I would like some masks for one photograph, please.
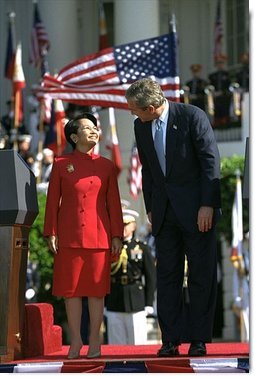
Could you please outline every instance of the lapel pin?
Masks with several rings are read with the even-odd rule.
[[[177,130],[177,126],[175,125],[173,125],[173,129]]]
[[[66,168],[69,173],[75,172],[74,171],[74,166],[72,164],[68,164]]]

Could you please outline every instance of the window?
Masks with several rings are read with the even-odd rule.
[[[108,39],[109,46],[114,46],[114,4],[111,2],[104,2],[103,5],[105,14],[107,31]]]
[[[227,24],[226,37],[228,56],[228,65],[232,67],[236,66],[239,62],[239,57],[241,53],[249,51],[249,19],[248,0],[226,0],[226,20]]]

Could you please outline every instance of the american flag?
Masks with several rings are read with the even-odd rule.
[[[127,181],[129,185],[130,190],[130,194],[135,201],[138,197],[138,196],[142,189],[142,172],[141,174],[142,165],[141,165],[135,141],[132,148],[131,158],[130,159],[130,164],[129,175]]]
[[[82,105],[93,105],[105,107],[112,107],[123,109],[128,109],[125,97],[125,93],[130,84],[134,81],[141,78],[149,76],[159,82],[166,97],[174,102],[179,100],[179,81],[178,69],[176,63],[176,59],[177,39],[176,34],[173,30],[171,33],[157,37],[134,42],[102,50],[97,53],[89,55],[74,62],[63,68],[55,78],[50,75],[44,75],[43,81],[43,85],[37,88],[37,96],[42,98],[45,94],[49,94],[52,98],[79,104]]]
[[[223,28],[221,16],[221,5],[220,0],[218,0],[217,4],[216,15],[214,31],[214,62],[216,62],[217,58],[221,56],[222,54],[222,46],[223,32]]]
[[[106,144],[106,148],[107,148],[112,151],[111,152],[111,159],[114,163],[116,168],[116,172],[118,176],[121,173],[122,169],[122,161],[121,156],[118,139],[116,127],[115,113],[113,107],[109,107],[109,128],[107,136]]]
[[[56,156],[60,156],[64,150],[66,146],[66,140],[64,134],[64,127],[67,121],[65,117],[65,111],[61,100],[53,100],[52,102],[51,115],[51,119],[46,133],[44,145],[48,148],[52,150]]]
[[[49,50],[50,44],[46,30],[43,23],[42,24],[41,18],[39,12],[38,4],[34,2],[34,16],[32,32],[31,38],[30,59],[29,58],[30,63],[37,67],[43,64],[46,55],[48,50]]]

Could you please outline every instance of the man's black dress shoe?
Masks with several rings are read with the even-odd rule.
[[[205,343],[201,341],[195,341],[197,342],[192,342],[189,349],[188,354],[188,355],[193,357],[196,356],[203,356],[207,354],[206,347]]]
[[[178,356],[179,354],[178,346],[173,344],[172,342],[168,342],[168,343],[162,345],[162,346],[157,353],[157,356],[160,357],[171,357]]]

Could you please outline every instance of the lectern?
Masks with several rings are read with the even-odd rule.
[[[24,318],[25,295],[26,279],[27,259],[29,244],[29,230],[38,214],[38,206],[36,188],[36,182],[34,174],[15,150],[0,150],[0,260],[0,362],[6,362],[17,359],[22,358],[22,337]]]

